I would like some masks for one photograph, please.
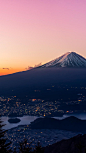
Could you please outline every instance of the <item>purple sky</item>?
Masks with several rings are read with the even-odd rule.
[[[74,51],[80,54],[85,57],[86,57],[86,0],[0,0],[0,71],[2,75],[2,70],[3,70],[3,73],[9,71],[9,73],[13,70],[16,71],[23,70],[29,66],[33,66],[40,63],[45,63],[69,51]],[[3,68],[9,68],[9,70],[7,69],[2,69]]]

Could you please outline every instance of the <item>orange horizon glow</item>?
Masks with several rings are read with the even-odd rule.
[[[0,69],[0,76],[11,74],[23,71],[26,71],[26,69],[22,68],[18,68],[8,69],[10,70],[3,68],[5,69]]]

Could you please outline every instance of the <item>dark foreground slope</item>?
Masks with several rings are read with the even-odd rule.
[[[55,129],[64,130],[76,132],[81,132],[86,133],[86,120],[81,120],[73,116],[66,118],[62,120],[60,120],[52,118],[39,118],[34,121],[30,124],[30,128],[33,129]]]
[[[46,89],[50,89],[53,85],[54,87],[53,89],[57,90],[60,87],[62,87],[63,89],[60,91],[63,92],[63,94],[65,89],[63,88],[64,86],[67,87],[86,87],[86,68],[56,68],[52,67],[54,68],[34,68],[34,69],[23,72],[13,74],[5,76],[1,76],[0,79],[0,93],[2,94],[6,93],[8,94],[12,92],[12,94],[17,94],[25,93],[25,94],[29,92],[29,91],[38,90],[40,89],[41,91]],[[51,97],[57,96],[50,93]],[[37,97],[39,98],[42,98],[45,93],[43,93],[41,97]],[[32,93],[32,95],[35,95],[35,93]],[[68,95],[70,93],[64,93],[66,94]],[[57,93],[59,91],[56,91],[56,95]],[[40,92],[39,96],[41,94]],[[77,92],[79,92],[78,90]],[[54,92],[55,94],[55,91]]]
[[[39,87],[47,86],[51,84],[60,83],[67,83],[69,84],[76,83],[76,84],[80,82],[81,83],[86,85],[86,68],[34,68],[34,69],[22,72],[17,73],[4,76],[1,76],[0,79],[0,88],[6,88],[23,87],[28,86],[28,88],[33,87],[31,88],[36,87],[38,86]]]
[[[86,134],[84,135],[80,135],[82,134],[78,135],[74,137],[67,140],[63,140],[54,144],[50,146],[45,147],[45,153],[86,153]]]

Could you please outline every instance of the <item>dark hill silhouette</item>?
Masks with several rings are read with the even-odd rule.
[[[30,124],[30,128],[33,129],[56,129],[63,130],[71,131],[75,132],[73,131],[77,132],[81,132],[86,133],[86,120],[81,120],[73,116],[66,118],[62,120],[51,118],[39,118],[34,121]]]
[[[86,134],[84,135],[80,135],[82,134],[78,135],[74,137],[67,140],[61,140],[61,141],[49,146],[45,147],[45,152],[43,153],[86,153]]]
[[[0,76],[0,88],[7,88],[24,87],[29,87],[27,88],[33,87],[31,88],[35,87],[35,88],[47,86],[53,84],[59,84],[63,83],[72,84],[76,84],[76,86],[79,82],[86,85],[86,68],[34,68],[34,69],[22,72],[17,73],[4,76]]]
[[[12,119],[8,119],[8,122],[13,124],[14,123],[19,123],[21,120],[18,118],[10,118]]]
[[[86,87],[86,68],[34,68],[34,69],[23,72],[13,74],[0,77],[0,93],[3,95],[21,95],[29,95],[29,98],[47,99],[54,100],[62,99],[67,100],[67,98],[74,99],[72,100],[77,100],[77,95],[78,93],[82,93],[83,90],[80,89],[80,87]],[[36,93],[33,91],[37,89],[42,91],[40,93]],[[72,88],[68,91],[64,88],[63,88],[65,85],[66,89],[68,87]],[[70,87],[79,87],[78,90],[78,91],[73,88]],[[54,90],[48,91],[46,90],[49,89],[51,88]],[[53,85],[56,87],[52,88],[52,86]],[[61,87],[64,89],[62,89],[58,88]],[[58,92],[58,96],[57,94]],[[84,92],[85,94],[85,91]]]

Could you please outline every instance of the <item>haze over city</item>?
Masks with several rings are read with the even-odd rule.
[[[20,71],[24,71],[28,69],[28,66],[32,67],[40,63],[43,64],[58,57],[63,54],[70,51],[74,51],[79,54],[84,56],[86,59],[86,1],[84,0],[74,0],[76,1],[68,0],[60,0],[62,1],[56,0],[38,0],[34,1],[28,0],[8,0],[1,0],[0,3],[0,75],[3,75],[13,73]]]

